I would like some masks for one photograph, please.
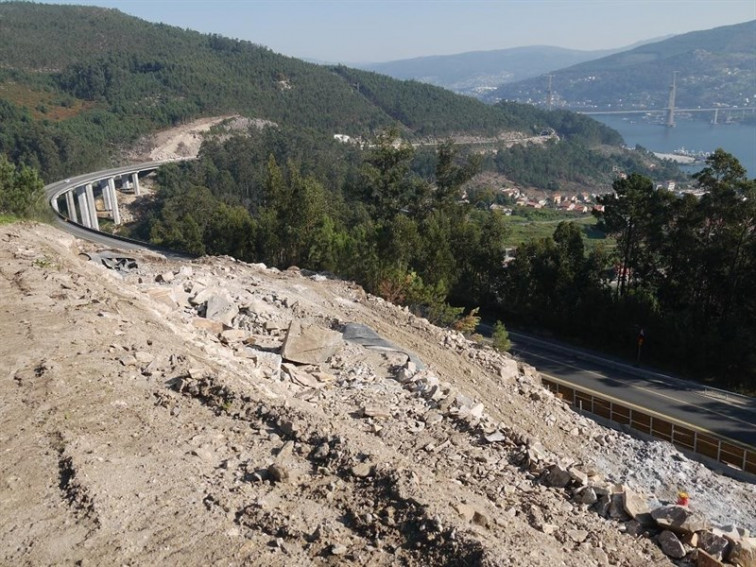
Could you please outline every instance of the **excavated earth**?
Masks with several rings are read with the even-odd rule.
[[[669,444],[638,441],[580,416],[541,386],[537,370],[371,296],[352,283],[296,269],[281,271],[224,257],[172,260],[147,252],[110,254],[135,260],[103,261],[100,248],[42,224],[0,226],[0,565],[392,565],[641,566],[674,564],[661,549],[660,533],[641,518],[645,504],[670,502],[683,482],[691,494],[691,508],[721,526],[732,522],[741,527],[738,537],[756,526],[756,493],[752,485],[721,477],[678,454]],[[343,338],[354,322],[368,327],[392,345],[366,345]],[[695,542],[687,541],[681,565],[691,564]]]

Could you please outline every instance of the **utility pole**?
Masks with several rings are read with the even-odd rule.
[[[669,98],[667,111],[666,126],[669,127],[675,127],[675,122],[674,115],[675,109],[676,87],[676,79],[677,71],[673,71],[672,83],[670,86]]]
[[[547,102],[547,108],[550,112],[552,109],[553,98],[552,83],[552,79],[553,75],[549,73],[548,77],[548,81]]]

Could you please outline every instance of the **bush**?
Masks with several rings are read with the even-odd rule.
[[[511,341],[509,340],[508,333],[504,325],[501,321],[497,321],[494,326],[492,336],[492,345],[498,352],[507,352],[511,347]]]

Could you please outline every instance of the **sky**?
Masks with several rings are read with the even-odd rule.
[[[92,5],[116,9],[142,19],[253,42],[285,55],[322,62],[347,64],[381,62],[431,55],[440,55],[538,45],[544,45],[583,50],[615,49],[652,39],[756,20],[756,0],[371,0],[47,0],[39,3]]]

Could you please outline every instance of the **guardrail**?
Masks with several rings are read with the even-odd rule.
[[[607,399],[594,392],[586,390],[550,377],[542,377],[542,384],[559,397],[570,402],[573,407],[583,412],[589,413],[659,439],[670,442],[680,449],[715,460],[720,463],[737,468],[751,474],[756,474],[756,448],[730,439],[715,435],[708,431],[675,420],[669,417],[625,403]]]

